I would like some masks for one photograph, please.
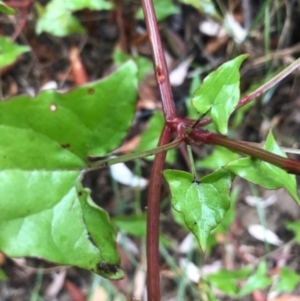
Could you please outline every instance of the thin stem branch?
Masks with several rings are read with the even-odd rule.
[[[148,297],[148,301],[160,301],[160,288],[159,265],[159,223],[160,207],[161,185],[162,172],[166,156],[166,152],[159,152],[155,157],[151,173],[150,184],[148,190],[147,224],[147,281]],[[169,142],[171,138],[172,131],[169,126],[165,126],[162,132],[160,137],[159,146],[163,145]]]
[[[165,144],[154,149],[149,150],[137,153],[132,153],[125,155],[117,157],[112,157],[97,161],[91,163],[91,167],[86,170],[89,171],[113,165],[113,164],[122,163],[132,160],[140,158],[143,158],[148,156],[157,154],[161,152],[169,150],[175,148],[182,142],[179,138],[167,144]]]
[[[296,60],[290,65],[274,77],[273,77],[267,82],[254,91],[240,99],[238,104],[235,109],[237,109],[247,104],[254,99],[260,96],[271,88],[273,87],[298,68],[300,67],[300,58]],[[211,118],[205,118],[197,124],[197,128],[199,128],[209,124],[212,122]],[[195,121],[193,120],[186,119],[186,124],[191,124]]]
[[[172,94],[168,71],[165,59],[164,53],[160,36],[157,22],[154,9],[153,4],[151,0],[142,0],[142,4],[147,28],[152,51],[154,66],[157,82],[159,87],[160,93],[162,100],[162,104],[165,120],[168,122],[173,120],[176,116],[176,112]]]
[[[260,96],[268,90],[273,87],[295,70],[300,67],[300,58],[296,60],[290,65],[270,80],[263,85],[261,86],[257,89],[241,99],[240,100],[236,108],[236,109],[241,107],[245,105],[251,101],[252,100]]]

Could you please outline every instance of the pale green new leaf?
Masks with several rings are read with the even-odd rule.
[[[46,32],[59,37],[63,37],[67,36],[71,34],[82,34],[86,32],[84,28],[76,17],[72,15],[72,11],[68,10],[65,6],[63,1],[59,0],[53,0],[46,5],[45,9],[41,8],[40,4],[37,3],[36,6],[37,10],[40,12],[38,20],[36,26],[36,30],[37,34],[42,34],[40,33]]]
[[[227,164],[224,168],[245,179],[249,181],[259,185],[267,189],[274,189],[285,188],[292,197],[299,203],[300,203],[299,197],[297,193],[297,185],[295,176],[288,173],[282,169],[272,164],[259,160],[252,158],[248,157],[233,161]],[[277,144],[271,131],[270,132],[265,143],[264,148],[266,150],[286,158],[285,154]]]
[[[281,268],[279,276],[279,281],[276,286],[275,291],[278,292],[282,293],[283,292],[287,292],[292,293],[297,285],[299,284],[300,280],[300,275],[298,274],[294,271],[286,267],[282,267],[284,268]]]
[[[10,38],[6,37],[0,37],[0,68],[2,68],[10,65],[14,63],[20,55],[27,52],[31,50],[31,48],[27,46],[19,45],[16,44],[11,41]]]
[[[84,9],[97,10],[109,10],[113,7],[111,2],[104,0],[63,0],[65,1],[57,0],[52,0],[43,9],[40,4],[36,4],[36,8],[39,14],[39,17],[36,28],[36,32],[39,34],[43,32],[46,32],[59,37],[63,37],[67,36],[71,34],[81,34],[85,33],[85,29],[76,17],[72,15],[72,12]]]
[[[2,1],[0,1],[0,12],[4,13],[5,14],[11,15],[15,14],[15,9],[12,9],[14,8],[8,6]]]
[[[239,293],[239,296],[244,296],[249,294],[256,290],[261,290],[272,284],[272,279],[267,274],[267,265],[265,261],[261,261],[258,267],[256,272],[247,279],[246,283]]]
[[[213,286],[227,295],[233,296],[237,296],[239,291],[239,288],[238,283],[243,279],[247,278],[251,271],[251,267],[250,266],[246,266],[239,270],[226,270],[222,269],[216,273],[206,276],[207,281]]]
[[[209,112],[211,117],[219,132],[225,135],[228,129],[228,121],[231,114],[235,109],[240,97],[240,80],[239,69],[241,64],[247,57],[247,55],[241,55],[236,58],[221,65],[216,71],[212,72],[205,78],[203,83],[195,93],[192,102],[197,111],[201,114],[205,114]]]
[[[232,179],[232,174],[224,171],[225,170],[219,170],[209,175],[202,178],[199,183],[194,181],[193,175],[184,171],[172,170],[165,170],[163,174],[170,186],[172,197],[172,206],[183,215],[186,225],[196,237],[202,249],[205,250],[208,237],[210,233],[222,220],[230,205],[230,200],[229,191]]]

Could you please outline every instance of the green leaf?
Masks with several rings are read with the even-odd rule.
[[[5,166],[18,166],[15,164],[24,164],[23,168],[40,168],[40,164],[46,164],[44,161],[33,159],[37,157],[47,160],[47,168],[80,168],[87,159],[87,155],[94,156],[101,156],[106,154],[119,146],[125,136],[134,116],[137,84],[135,64],[131,61],[124,65],[109,77],[103,80],[85,85],[64,94],[49,90],[41,92],[35,99],[27,96],[18,96],[7,102],[0,103],[0,122],[1,144],[0,153],[6,156],[0,163]],[[22,140],[22,148],[17,147]],[[14,136],[9,135],[10,128]]]
[[[130,59],[132,58],[136,64],[138,69],[138,81],[141,82],[144,78],[147,73],[153,69],[153,63],[148,59],[142,56],[131,57],[131,56],[126,53],[122,52],[120,49],[116,49],[113,54],[113,59],[115,63],[115,64],[119,65],[124,63]]]
[[[67,0],[63,1],[57,0],[52,0],[47,4],[45,8],[42,8],[40,4],[36,3],[36,7],[39,17],[36,28],[36,32],[39,34],[46,32],[59,37],[63,37],[67,36],[71,34],[82,34],[86,31],[77,18],[72,15],[72,12],[84,9],[97,10],[109,10],[113,7],[111,3],[105,0]]]
[[[15,62],[20,55],[31,50],[31,48],[27,46],[21,46],[14,43],[7,37],[0,37],[0,68],[2,68],[10,65]]]
[[[219,132],[225,135],[228,129],[228,120],[231,114],[235,109],[240,97],[240,80],[239,69],[242,62],[246,59],[248,55],[241,55],[236,58],[223,64],[215,71],[211,73],[205,78],[203,83],[195,93],[192,101],[194,106],[200,114],[205,114],[210,111],[211,117]]]
[[[177,7],[174,4],[172,0],[153,0],[157,21],[161,21],[168,17],[168,16],[179,13],[179,11]],[[136,16],[137,19],[144,19],[144,15],[142,9],[140,8],[137,13]]]
[[[223,166],[228,163],[228,162],[236,159],[239,158],[239,155],[223,147],[217,146],[214,149],[213,153],[206,157],[202,160],[197,160],[196,165],[199,168],[206,168],[214,170]]]
[[[119,231],[125,232],[134,236],[141,237],[145,237],[146,235],[146,214],[142,214],[142,215],[119,216],[117,216],[113,218],[112,219],[113,224],[117,227]]]
[[[255,274],[251,275],[248,279],[245,285],[241,290],[239,294],[239,296],[244,296],[251,293],[256,290],[261,290],[272,284],[272,278],[267,276],[267,266],[265,261],[261,261],[259,265]]]
[[[278,292],[282,293],[283,292],[287,292],[292,293],[297,285],[299,284],[300,280],[300,275],[298,274],[294,271],[286,267],[282,267],[280,271],[280,277],[279,281],[276,286],[275,291]]]
[[[193,6],[201,12],[211,17],[221,20],[221,17],[217,11],[213,1],[209,0],[200,0],[202,1],[196,0],[179,0],[181,3]]]
[[[241,279],[243,279],[247,278],[251,271],[251,266],[247,266],[239,270],[225,270],[223,269],[214,274],[213,274],[206,276],[207,281],[213,286],[227,295],[233,296],[237,296],[239,291],[239,288],[238,283],[239,283]]]
[[[148,126],[148,127],[142,135],[141,140],[138,147],[136,151],[141,152],[156,148],[158,144],[159,140],[159,137],[164,125],[164,118],[162,113],[157,111],[154,111],[153,115],[150,120]],[[166,161],[173,164],[175,155],[174,150],[170,150],[167,154]],[[154,156],[149,156],[144,159],[150,160],[154,160]]]
[[[0,280],[3,281],[8,279],[8,278],[5,272],[1,269],[0,270]]]
[[[110,222],[106,212],[91,202],[88,190],[82,188],[79,182],[79,173],[75,171],[28,171],[13,169],[0,172],[1,189],[0,196],[1,201],[0,206],[1,210],[0,217],[0,249],[10,257],[20,257],[24,256],[41,257],[59,264],[72,265],[91,270],[104,276],[115,279],[122,277],[122,273],[120,269],[118,256],[115,246],[116,233]]]
[[[195,92],[199,87],[201,83],[200,77],[199,75],[195,75],[192,79],[192,81],[189,90],[189,95],[185,101],[188,113],[188,117],[192,119],[196,119],[198,118],[198,114],[192,104],[192,99]]]
[[[245,179],[249,181],[259,185],[267,189],[274,189],[285,188],[292,197],[300,204],[300,200],[297,193],[297,185],[295,176],[287,173],[286,171],[269,163],[252,158],[247,157],[228,163],[224,168]],[[267,138],[264,148],[266,150],[286,158],[285,154],[277,144],[271,131]]]
[[[298,244],[300,244],[300,221],[297,221],[293,222],[288,222],[285,224],[286,228],[294,232],[295,236],[295,239]]]
[[[62,1],[58,0],[53,0],[47,4],[43,13],[40,15],[36,25],[36,30],[37,34],[41,34],[42,32],[46,32],[59,37],[63,37],[67,36],[71,34],[82,34],[86,31],[77,18],[73,16],[71,11],[66,8]],[[40,4],[36,3],[36,7],[38,11],[42,11]]]
[[[208,237],[210,233],[222,220],[226,212],[229,208],[230,204],[229,190],[231,185],[232,178],[232,174],[224,171],[225,170],[219,170],[209,175],[202,178],[199,183],[194,181],[193,175],[184,171],[172,170],[165,170],[163,173],[170,186],[172,197],[172,207],[183,214],[186,225],[196,237],[202,249],[205,250]]]
[[[12,9],[14,8],[8,6],[2,1],[0,1],[0,12],[4,13],[5,14],[11,15],[15,14],[15,9]]]
[[[112,9],[113,6],[112,3],[106,0],[64,0],[63,2],[59,2],[64,5],[67,10],[75,11],[84,9],[97,10],[108,10]]]
[[[0,232],[0,249],[9,256],[29,256],[40,257],[60,264],[73,265],[90,270],[112,279],[119,279],[123,274],[119,266],[119,260],[115,244],[116,233],[106,213],[91,201],[88,189],[83,189],[80,182],[82,174],[81,170],[86,167],[89,153],[110,151],[118,146],[126,133],[134,115],[136,95],[136,67],[133,62],[128,62],[108,78],[76,89],[68,93],[62,94],[52,91],[44,91],[35,98],[20,96],[9,101],[0,103]],[[116,101],[121,112],[111,113],[116,107]]]

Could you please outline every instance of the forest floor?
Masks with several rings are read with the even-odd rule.
[[[286,223],[300,220],[300,208],[284,190],[270,191],[236,178],[233,187],[235,204],[231,207],[233,216],[225,232],[212,234],[210,250],[204,255],[187,230],[176,221],[171,210],[169,189],[166,183],[162,183],[163,199],[161,212],[161,266],[162,300],[216,300],[293,301],[300,300],[300,285],[295,285],[292,290],[283,290],[276,294],[273,289],[283,266],[300,275],[300,246],[294,238],[294,232],[288,230]],[[37,19],[36,6],[16,7],[18,14],[9,17],[0,13],[0,36],[7,36],[15,39],[17,43],[30,46],[32,50],[19,57],[17,62],[0,72],[0,97],[3,102],[16,95],[27,94],[34,96],[42,89],[48,88],[66,91],[85,83],[103,78],[115,70],[122,55],[143,57],[144,72],[140,82],[136,116],[131,130],[122,147],[122,152],[127,153],[137,148],[145,131],[151,122],[154,111],[161,112],[160,96],[151,67],[151,54],[144,23],[135,17],[138,4],[133,1],[118,1],[114,10],[102,12],[83,10],[76,12],[76,16],[81,22],[87,33],[58,37],[45,32],[36,34]],[[300,1],[251,1],[224,1],[221,15],[231,14],[234,21],[230,23],[230,30],[222,25],[222,20],[214,21],[205,14],[189,5],[175,3],[176,12],[161,20],[160,28],[168,64],[176,108],[180,115],[188,116],[193,82],[201,83],[206,75],[224,62],[240,54],[248,53],[249,57],[241,68],[241,92],[244,96],[298,58],[300,51]],[[67,301],[145,300],[145,238],[144,234],[147,190],[124,185],[111,175],[111,169],[103,169],[89,174],[84,180],[85,186],[91,188],[93,200],[109,212],[112,217],[127,216],[132,219],[140,218],[137,224],[142,230],[136,235],[121,228],[118,243],[121,265],[125,272],[125,278],[119,281],[108,281],[87,271],[69,267],[58,267],[40,259],[24,258],[10,258],[0,253],[0,266],[8,278],[0,282],[0,301],[54,300]],[[300,147],[300,78],[298,71],[290,75],[275,87],[257,99],[241,115],[233,114],[229,135],[236,139],[259,143],[265,140],[271,128],[279,145],[296,149]],[[272,280],[269,286],[255,289],[245,297],[236,297],[199,280],[200,272],[210,274],[222,268],[234,271],[248,264],[256,268],[263,259],[267,267],[266,277]],[[127,164],[129,169],[145,178],[149,178],[152,160],[138,160]],[[188,169],[182,154],[179,150],[167,164],[168,168]],[[204,158],[213,152],[213,147],[193,148],[198,168]],[[263,230],[256,228],[254,236],[250,230],[253,225],[259,225],[273,232],[276,238],[266,242]],[[155,144],[160,131],[153,129],[153,135]],[[199,175],[205,175],[210,169],[199,168]],[[242,286],[246,279],[237,279],[236,286]],[[24,1],[11,1],[15,7]],[[223,281],[235,281],[233,276]],[[249,36],[244,38],[248,28]],[[40,1],[43,5],[48,1]]]

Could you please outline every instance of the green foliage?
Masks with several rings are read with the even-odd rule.
[[[282,267],[284,268],[281,268],[279,276],[279,281],[276,286],[275,291],[280,292],[285,292],[292,293],[297,285],[299,284],[300,280],[300,275],[286,267]]]
[[[216,273],[206,276],[205,279],[211,285],[219,290],[223,293],[228,296],[234,297],[239,299],[244,296],[250,294],[255,291],[264,289],[272,284],[272,278],[267,275],[267,266],[265,261],[261,261],[255,272],[251,276],[251,273],[253,268],[249,265],[242,268],[238,270],[226,270],[222,269]],[[290,275],[288,269],[283,269],[285,278],[284,285],[280,284],[279,288],[281,289],[280,292],[284,292],[284,288],[295,286],[296,277],[292,279],[292,283],[288,283],[287,277]],[[241,288],[239,284],[242,279],[247,280],[242,288]]]
[[[205,250],[207,242],[207,239],[211,231],[220,223],[224,216],[230,205],[229,189],[230,189],[232,178],[232,174],[220,169],[209,175],[202,178],[199,183],[195,181],[192,174],[183,171],[173,170],[165,170],[163,174],[170,186],[172,197],[172,205],[174,209],[182,213],[186,224],[188,227],[196,237],[202,249]]]
[[[92,270],[106,277],[114,279],[122,277],[118,256],[115,246],[115,231],[106,213],[91,201],[88,190],[83,188],[80,182],[83,169],[87,167],[88,155],[104,155],[118,146],[126,134],[134,114],[137,82],[136,75],[136,65],[132,62],[128,62],[112,75],[106,79],[75,89],[68,93],[62,94],[52,91],[44,91],[35,98],[19,96],[1,104],[0,117],[0,225],[0,249],[10,256],[32,256],[41,257],[60,264],[73,265]],[[118,98],[124,100],[118,104],[119,110],[115,111],[115,102]]]
[[[14,63],[20,55],[27,52],[31,50],[31,48],[27,46],[24,46],[18,45],[14,43],[7,37],[0,37],[0,68],[2,68],[10,65]]]
[[[36,27],[36,32],[39,34],[46,32],[59,37],[63,37],[67,36],[71,34],[82,34],[86,32],[84,28],[76,17],[72,15],[73,12],[84,9],[99,10],[108,10],[112,8],[111,3],[105,0],[66,0],[62,1],[58,0],[52,0],[45,6],[47,7],[42,7],[40,4],[36,3],[35,6],[39,16]]]
[[[203,1],[195,0],[179,0],[181,3],[193,6],[194,7],[204,14],[214,18],[220,20],[221,18],[217,10],[216,9],[215,4],[210,0],[201,0]]]
[[[157,111],[154,111],[153,115],[150,120],[148,126],[148,127],[142,135],[141,140],[137,149],[137,152],[141,152],[156,148],[158,144],[160,133],[163,128],[164,124],[164,118],[162,113]],[[169,150],[166,158],[167,162],[172,163],[175,161],[175,154],[174,150]],[[145,159],[152,160],[153,160],[155,156],[149,156]]]
[[[131,56],[126,53],[125,53],[118,49],[116,49],[113,54],[113,59],[115,64],[120,65],[124,63],[128,60],[132,58],[134,61],[136,63],[138,70],[138,81],[141,82],[144,78],[147,73],[153,69],[153,63],[148,59],[142,56],[131,57]]]
[[[115,224],[119,231],[125,232],[131,235],[139,237],[145,237],[146,235],[146,214],[142,214],[140,215],[121,216],[117,216],[112,219],[113,223]]]
[[[298,196],[297,191],[296,179],[294,175],[289,174],[284,170],[273,165],[269,163],[258,160],[253,158],[248,157],[233,161],[227,164],[224,168],[245,179],[249,181],[259,185],[267,189],[274,189],[285,188],[292,197],[300,204],[300,200]],[[266,150],[284,157],[286,157],[285,153],[283,152],[277,144],[272,133],[270,132],[267,138],[264,148]]]
[[[158,21],[162,21],[163,20],[169,16],[173,14],[177,14],[178,13],[178,9],[174,4],[172,0],[153,0],[153,2],[157,19]],[[141,19],[142,20],[144,19],[144,15],[142,9],[140,8],[137,13],[136,16],[137,19]]]
[[[294,232],[295,236],[295,239],[299,245],[300,243],[300,221],[296,221],[294,222],[289,222],[285,224],[286,228]]]
[[[5,272],[1,269],[0,270],[0,280],[3,281],[8,279],[8,278]]]
[[[15,10],[12,8],[8,6],[2,1],[0,1],[0,12],[6,14],[11,15],[15,14]]]
[[[186,100],[186,104],[188,112],[188,117],[192,119],[197,119],[199,114],[197,112],[193,106],[192,103],[193,95],[195,92],[199,87],[201,83],[200,77],[198,76],[194,76],[189,90],[189,95],[187,99]]]
[[[222,134],[227,134],[228,120],[231,114],[235,109],[240,97],[240,83],[239,68],[242,63],[247,57],[247,55],[241,55],[236,58],[223,64],[215,71],[211,73],[205,78],[203,83],[195,93],[192,102],[197,111],[201,114],[205,114],[209,112],[212,119],[218,130]]]
[[[272,280],[267,274],[267,265],[265,261],[261,261],[255,273],[248,278],[245,285],[244,286],[239,293],[240,298],[241,297],[249,294],[256,290],[260,290],[264,289],[270,285],[272,284]]]
[[[204,160],[198,160],[196,164],[197,167],[201,168],[205,168],[214,170],[220,168],[229,162],[238,158],[239,158],[239,155],[223,147],[217,146],[216,146],[211,154],[203,159]]]
[[[206,276],[206,280],[213,286],[224,293],[225,294],[231,296],[238,296],[240,290],[238,284],[239,283],[241,279],[246,279],[249,275],[251,271],[251,266],[247,266],[239,270],[226,270],[222,269],[216,273]]]

